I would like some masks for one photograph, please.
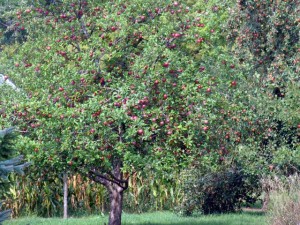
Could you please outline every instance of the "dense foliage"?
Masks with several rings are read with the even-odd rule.
[[[234,210],[241,189],[248,196],[257,191],[242,181],[241,177],[255,178],[254,188],[261,175],[277,170],[288,174],[299,169],[299,100],[299,21],[298,17],[299,4],[294,1],[219,1],[144,1],[138,0],[118,2],[112,1],[65,1],[35,1],[17,5],[10,11],[6,11],[1,21],[8,21],[10,26],[3,27],[0,70],[19,87],[18,91],[2,86],[0,112],[1,126],[13,125],[18,127],[23,135],[18,145],[22,152],[35,163],[28,182],[44,182],[39,188],[51,187],[51,181],[59,183],[63,173],[71,177],[80,174],[106,187],[111,199],[111,211],[110,224],[119,224],[121,211],[123,192],[136,174],[146,178],[149,170],[156,175],[147,178],[155,183],[165,180],[168,188],[183,169],[197,170],[204,178],[207,171],[212,182],[207,183],[213,190],[220,184],[229,186],[222,193],[221,201],[214,204],[216,211]],[[47,214],[55,207],[57,198],[52,196],[48,188]],[[228,168],[239,168],[237,173],[221,174],[217,173]],[[226,192],[236,181],[241,187],[232,193]],[[223,196],[228,196],[237,193],[230,201],[222,203]],[[144,193],[136,188],[130,187],[133,193]],[[202,181],[200,188],[202,193],[206,190]],[[166,188],[166,193],[174,194],[174,190]],[[200,182],[198,177],[191,182]],[[234,178],[231,184],[227,178]],[[134,197],[135,207],[138,198]],[[202,211],[215,211],[210,208]]]
[[[300,35],[299,17],[300,7],[299,2],[295,1],[258,1],[246,0],[248,1],[237,1],[237,7],[232,10],[232,18],[228,24],[231,32],[228,36],[229,43],[232,43],[234,55],[239,59],[240,69],[246,77],[249,87],[249,92],[253,97],[250,102],[254,109],[253,112],[257,118],[257,122],[263,122],[265,125],[265,129],[259,132],[264,132],[262,140],[253,141],[252,146],[243,146],[239,153],[244,156],[242,162],[248,164],[246,157],[252,160],[250,164],[255,168],[263,163],[267,163],[278,172],[286,174],[290,174],[299,170],[299,140],[300,142],[299,129],[300,120],[299,113],[299,93],[300,84],[299,75],[300,69],[299,65],[300,55]]]
[[[258,197],[260,182],[261,178],[267,174],[272,173],[287,175],[299,171],[299,126],[300,122],[299,111],[299,90],[300,86],[299,77],[299,3],[292,1],[250,1],[237,1],[236,6],[230,9],[231,14],[227,26],[227,39],[233,56],[237,61],[236,70],[243,74],[244,86],[240,85],[239,89],[244,91],[239,104],[243,103],[249,111],[243,117],[239,116],[236,120],[246,119],[251,127],[241,129],[245,135],[240,144],[230,149],[231,154],[227,159],[229,166],[220,170],[216,169],[209,172],[201,165],[191,170],[190,174],[200,174],[200,176],[189,176],[185,181],[186,198],[180,209],[188,215],[197,209],[203,212],[213,211],[224,212],[238,208],[239,197],[235,198],[235,194],[242,190],[245,195],[239,199],[244,200],[249,196]],[[241,185],[236,185],[236,189],[228,194],[226,186],[233,180],[225,176],[222,171],[239,167],[246,183],[252,183],[246,189]],[[224,185],[223,190],[219,190],[220,198],[213,194],[219,184]],[[213,182],[201,182],[206,177],[210,177]],[[215,202],[207,202],[213,195]],[[235,126],[243,124],[239,121]],[[198,191],[191,187],[197,186]]]
[[[111,2],[102,2],[101,7],[95,2],[81,1],[77,3],[66,1],[48,5],[41,3],[23,10],[17,10],[16,26],[23,26],[28,34],[26,42],[5,48],[2,53],[2,69],[17,85],[24,93],[24,97],[12,102],[13,125],[17,125],[24,134],[24,148],[28,150],[27,154],[35,163],[36,172],[43,176],[53,173],[79,172],[89,176],[93,180],[106,186],[112,197],[111,211],[118,210],[121,203],[123,190],[127,189],[130,174],[142,169],[148,169],[166,172],[185,167],[197,158],[201,160],[204,155],[212,161],[219,162],[226,152],[223,142],[231,125],[224,116],[227,112],[240,110],[240,107],[230,103],[235,96],[238,76],[234,76],[233,67],[223,63],[218,58],[225,40],[216,35],[223,29],[215,18],[227,13],[217,7],[209,8],[210,14],[197,10],[204,5],[200,2],[191,9],[182,3],[173,2],[150,2],[138,1],[112,5]],[[216,70],[227,71],[226,75],[215,76]],[[9,114],[9,109],[2,113],[2,118]],[[35,141],[30,145],[26,142],[29,138]],[[236,132],[233,138],[238,140],[240,135]],[[219,60],[218,66],[212,65],[215,60]],[[153,8],[153,3],[159,7]],[[112,215],[110,221],[114,220]]]
[[[0,52],[2,49],[2,45],[12,44],[16,42],[16,41],[20,43],[26,40],[26,30],[21,27],[16,26],[16,23],[13,17],[10,12],[14,11],[17,8],[26,6],[26,5],[23,1],[7,0],[4,0],[0,1]]]

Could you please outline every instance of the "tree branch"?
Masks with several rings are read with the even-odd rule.
[[[126,190],[128,187],[128,178],[127,180],[123,180],[116,178],[113,174],[109,173],[109,174],[112,178],[109,177],[104,174],[104,175],[98,172],[94,169],[93,169],[89,171],[89,178],[104,185],[104,186],[109,187],[109,182],[117,185],[122,188],[122,191]]]

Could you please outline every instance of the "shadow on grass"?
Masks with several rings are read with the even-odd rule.
[[[149,222],[151,223],[146,222],[142,223],[139,223],[139,225],[231,225],[225,222],[215,221],[203,221],[199,222],[201,221],[196,222],[186,221],[188,222],[183,222],[173,223],[175,222],[169,223],[163,223],[165,222],[159,223],[153,223]],[[134,224],[129,224],[125,223],[124,225],[136,225]]]
[[[261,216],[262,216],[262,217],[266,215],[266,213],[262,211],[245,211],[241,214],[245,215],[254,216],[259,216],[257,217]]]
[[[254,211],[250,210],[252,211],[241,211],[233,213],[220,213],[205,215],[200,214],[198,215],[194,215],[190,217],[184,217],[187,218],[197,218],[213,216],[220,216],[220,217],[224,216],[233,215],[237,215],[253,217],[262,217],[266,216],[266,212],[265,211],[257,210],[259,211],[253,210]]]
[[[158,222],[150,222],[130,223],[126,223],[123,225],[231,225],[233,224],[238,225],[242,225],[257,224],[258,221],[263,221],[265,217],[265,212],[259,211],[251,211],[247,212],[243,212],[232,214],[216,214],[211,216],[196,215],[189,217],[180,217],[183,218],[191,218],[191,220],[183,221],[173,221],[173,220],[169,222],[165,220],[166,221]],[[265,224],[266,223],[262,222],[261,224]],[[255,221],[251,222],[249,222],[253,220]]]

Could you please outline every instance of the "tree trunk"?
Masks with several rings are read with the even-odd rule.
[[[105,174],[106,173],[103,174],[95,169],[95,168],[89,171],[89,178],[100,184],[104,185],[108,191],[110,196],[110,208],[109,221],[108,225],[121,225],[122,206],[123,196],[123,191],[125,191],[128,187],[128,178],[124,180],[123,178],[123,174],[120,169],[121,169],[121,164],[119,160],[116,160],[114,164],[113,173]]]
[[[122,206],[123,194],[122,190],[119,189],[121,188],[116,187],[112,187],[110,191],[110,208],[109,221],[109,225],[121,225]],[[115,186],[114,184],[113,186]]]
[[[91,168],[88,174],[88,177],[96,182],[101,184],[105,186],[108,191],[110,195],[110,209],[109,220],[108,225],[121,225],[122,205],[123,197],[123,193],[128,187],[128,178],[126,179],[122,178],[124,177],[123,173],[121,169],[123,164],[121,159],[115,156],[112,161],[112,170],[110,171],[103,172],[101,168]],[[120,124],[118,131],[119,137],[119,142],[123,143],[123,134],[125,129],[124,125]]]
[[[68,182],[67,184],[68,180],[68,177],[66,172],[64,172],[63,175],[63,208],[64,212],[63,214],[63,218],[66,219],[68,218]]]

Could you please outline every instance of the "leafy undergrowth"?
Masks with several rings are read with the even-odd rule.
[[[192,225],[266,225],[264,214],[255,212],[247,212],[231,214],[215,215],[205,216],[185,217],[181,217],[174,214],[170,212],[157,212],[153,213],[133,214],[124,214],[122,218],[124,219],[122,224],[127,225]],[[48,218],[50,219],[33,217],[16,219],[5,222],[4,225],[58,225],[56,224],[65,225],[102,225],[107,223],[107,216],[92,216],[90,217],[74,218],[70,218],[65,220],[58,218]]]

